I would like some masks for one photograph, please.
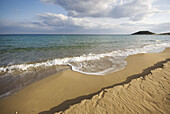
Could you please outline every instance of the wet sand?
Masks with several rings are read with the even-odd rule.
[[[72,105],[79,103],[84,99],[91,99],[94,95],[98,94],[102,91],[107,88],[112,88],[116,86],[122,85],[126,83],[130,83],[131,79],[139,78],[140,76],[144,76],[150,74],[151,70],[152,70],[163,67],[163,63],[166,63],[170,58],[170,48],[168,48],[163,52],[159,53],[143,54],[139,54],[130,56],[126,59],[128,63],[126,67],[123,70],[103,76],[96,76],[86,75],[76,72],[69,70],[58,74],[52,75],[48,77],[30,85],[19,92],[16,95],[3,99],[0,100],[0,113],[6,114],[18,112],[18,113],[31,114],[38,113],[42,114],[46,114],[53,113],[66,110],[67,109]]]

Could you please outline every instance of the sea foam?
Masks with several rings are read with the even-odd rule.
[[[16,71],[26,71],[32,68],[37,69],[35,68],[48,67],[59,65],[68,65],[72,67],[72,70],[86,74],[97,75],[103,75],[108,74],[108,73],[117,71],[124,68],[126,65],[127,64],[125,60],[124,59],[130,55],[132,55],[140,53],[152,53],[159,52],[163,51],[166,47],[170,47],[170,43],[154,43],[156,44],[152,44],[146,45],[140,48],[135,48],[120,50],[116,50],[111,52],[98,54],[92,54],[92,53],[85,55],[85,54],[78,57],[57,58],[56,59],[35,63],[28,64],[30,63],[24,64],[12,65],[0,67],[0,73],[12,73]],[[103,60],[101,63],[100,60],[105,58],[106,58],[107,58],[108,63],[111,62],[110,68],[108,68],[100,70],[102,68],[97,69],[96,71],[92,69],[99,65],[102,65]],[[92,70],[90,71],[88,71],[87,68],[90,69]],[[86,70],[82,70],[86,68],[84,67],[87,67]],[[96,64],[91,64],[91,63],[95,63]],[[99,63],[100,61],[100,64],[97,63]],[[104,67],[103,65],[102,67]],[[116,67],[117,66],[119,67]]]

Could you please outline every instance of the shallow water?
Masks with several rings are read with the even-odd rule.
[[[14,93],[18,91],[29,84],[45,77],[43,74],[47,74],[46,75],[58,72],[70,68],[67,66],[71,66],[71,69],[75,71],[87,74],[96,75],[103,75],[123,69],[127,64],[125,60],[124,60],[127,56],[132,55],[139,53],[152,53],[159,52],[163,51],[166,47],[170,47],[170,36],[162,35],[0,35],[0,95],[3,97],[9,94]],[[44,71],[44,73],[41,72]]]

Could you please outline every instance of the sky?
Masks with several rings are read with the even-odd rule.
[[[0,0],[0,34],[127,34],[142,30],[148,30],[157,33],[166,32],[170,32],[170,0]]]

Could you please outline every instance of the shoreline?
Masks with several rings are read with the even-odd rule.
[[[145,73],[139,74],[139,78],[127,77],[131,79],[126,81],[111,87],[103,88],[100,92],[88,99],[81,100],[81,102],[79,103],[73,104],[63,111],[57,112],[54,114],[80,114],[84,113],[93,114],[97,112],[98,114],[119,113],[130,113],[128,114],[135,113],[169,113],[170,111],[170,107],[169,103],[170,97],[169,91],[170,67],[170,59],[169,59],[162,62],[157,63],[154,67],[156,67],[157,68],[153,68],[153,67],[149,69],[150,73]],[[161,66],[159,67],[156,66]]]
[[[126,58],[127,62],[128,62],[127,67],[119,71],[103,76],[95,76],[87,75],[75,72],[70,70],[57,74],[55,74],[30,85],[19,92],[17,94],[6,99],[0,100],[0,109],[2,113],[12,113],[16,112],[23,113],[39,113],[43,114],[51,112],[56,112],[61,111],[65,109],[69,106],[74,104],[76,103],[71,103],[71,99],[72,100],[77,103],[78,101],[75,100],[75,98],[81,97],[81,100],[94,95],[103,88],[115,85],[124,82],[130,76],[134,76],[134,79],[135,78],[144,71],[142,70],[145,69],[145,73],[143,74],[147,74],[146,71],[149,72],[152,68],[159,67],[157,68],[162,67],[161,63],[158,62],[163,61],[167,59],[169,62],[170,54],[170,48],[167,48],[164,52],[158,53],[151,53],[132,55]],[[155,66],[153,66],[157,63],[159,63]],[[135,65],[137,64],[138,66]]]
[[[43,79],[54,74],[59,74],[57,73],[63,72],[69,70],[70,70],[70,66],[62,65],[58,66],[54,66],[50,68],[46,69],[45,68],[40,70],[35,71],[30,73],[28,72],[22,75],[23,74],[19,75],[19,74],[14,77],[13,75],[5,76],[3,78],[1,75],[0,78],[2,77],[2,78],[0,82],[1,83],[2,83],[8,79],[11,81],[9,82],[8,83],[4,85],[0,85],[0,91],[1,89],[5,91],[6,91],[6,92],[0,95],[0,100],[3,99],[5,99],[9,97],[14,95],[26,87]],[[16,83],[12,84],[14,83],[11,82],[18,82]],[[10,78],[12,79],[14,80],[10,80]],[[11,89],[9,92],[9,88]],[[1,90],[0,92],[2,92]],[[4,78],[4,81],[3,79]]]

